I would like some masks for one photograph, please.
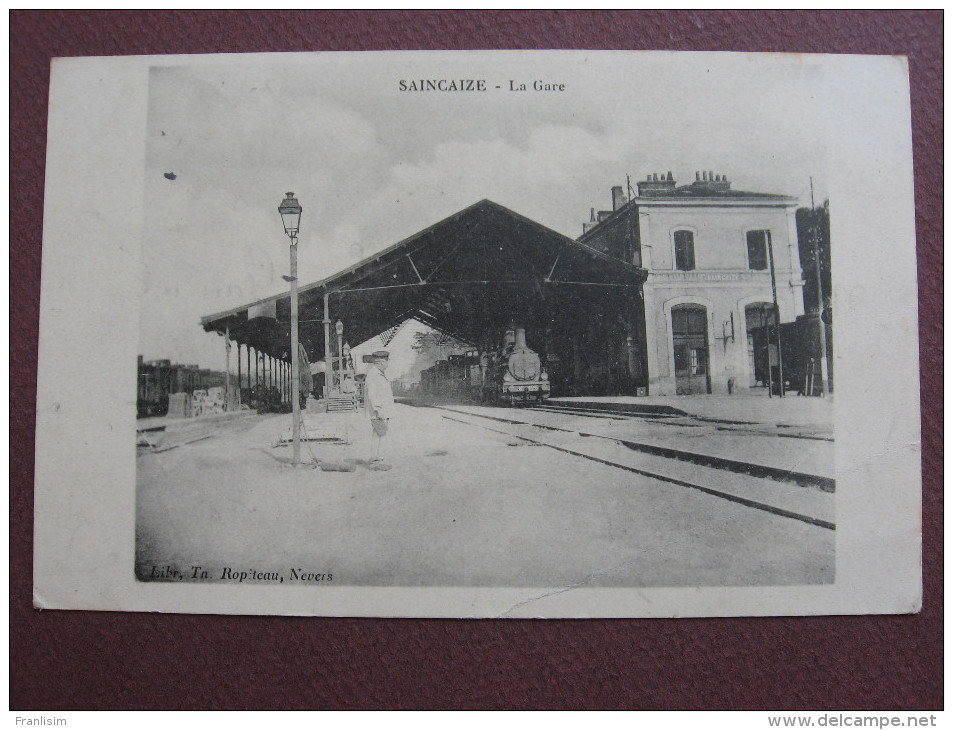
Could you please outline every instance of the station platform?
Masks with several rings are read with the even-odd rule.
[[[561,415],[553,413],[552,418],[571,420],[562,425],[581,428],[573,417],[589,412],[623,412],[637,416],[641,414],[663,418],[671,428],[659,429],[651,419],[636,427],[602,420],[586,423],[583,430],[608,437],[626,438],[647,449],[667,449],[703,460],[707,458],[729,458],[756,468],[779,468],[833,477],[833,461],[834,409],[833,398],[777,397],[744,394],[728,396],[570,397],[549,399],[548,405],[567,412]],[[140,446],[159,451],[251,427],[259,418],[254,410],[246,410],[189,419],[159,418],[141,419],[137,424]],[[327,413],[321,401],[309,400],[307,408],[302,411],[302,439],[311,442],[336,442],[349,444],[366,431],[366,416],[362,410],[340,413]],[[291,440],[291,415],[278,416],[269,445],[286,444]],[[479,414],[485,412],[506,419],[508,410],[462,406]],[[759,435],[786,435],[798,438],[797,448],[789,439],[749,439]],[[401,409],[405,419],[411,418],[415,408]],[[409,405],[414,403],[409,399],[398,399]],[[692,425],[688,419],[703,421]]]
[[[632,397],[626,396],[609,396],[603,397],[587,396],[550,398],[549,403],[580,408],[624,410],[633,413],[683,415],[730,422],[761,424],[773,424],[814,429],[833,428],[834,410],[834,395],[823,397],[800,397],[795,394],[786,394],[783,398],[775,396],[769,398],[766,392],[748,394]]]
[[[365,414],[305,412],[309,434],[353,422],[349,440],[309,440],[301,445],[301,465],[292,468],[292,446],[283,440],[292,421],[289,414],[257,414],[218,422],[235,428],[164,452],[141,450],[137,470],[137,564],[201,564],[221,572],[223,566],[252,565],[262,570],[286,571],[290,565],[334,574],[334,584],[420,586],[586,585],[591,586],[805,585],[829,582],[833,572],[834,531],[782,516],[786,510],[832,521],[834,494],[712,469],[634,451],[613,440],[479,419],[444,409],[397,404],[383,455],[391,470],[369,469],[374,446]],[[649,421],[616,423],[619,437],[642,440],[635,427],[651,432],[676,430]],[[573,428],[572,418],[534,411],[533,418]],[[487,408],[493,415],[524,420],[513,408]],[[609,429],[610,421],[601,419],[585,429]],[[774,512],[750,507],[751,502],[770,505]],[[670,475],[665,481],[648,476],[648,472]],[[349,467],[325,470],[320,464]]]
[[[156,451],[162,451],[247,427],[258,414],[254,409],[244,408],[236,411],[186,418],[180,418],[164,416],[136,419],[137,446]]]

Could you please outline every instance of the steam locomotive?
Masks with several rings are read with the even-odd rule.
[[[549,378],[538,354],[527,346],[524,327],[507,329],[501,348],[481,354],[475,350],[456,355],[450,355],[448,359],[438,361],[430,368],[420,373],[420,397],[426,402],[471,402],[517,404],[521,403],[542,402],[550,395]]]

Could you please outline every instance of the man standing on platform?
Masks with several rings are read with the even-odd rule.
[[[369,365],[365,382],[365,411],[369,418],[372,430],[373,448],[373,457],[368,466],[369,469],[384,471],[392,467],[383,460],[383,442],[389,427],[389,423],[394,411],[394,400],[390,382],[384,374],[389,362],[389,352],[381,350],[366,358]]]

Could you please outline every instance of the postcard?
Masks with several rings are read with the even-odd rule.
[[[913,178],[907,62],[898,57],[676,52],[468,51],[57,58],[52,66],[44,218],[36,445],[34,601],[37,608],[275,615],[451,617],[656,617],[907,613],[921,608],[919,376]]]

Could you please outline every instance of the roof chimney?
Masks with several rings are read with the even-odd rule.
[[[666,195],[674,192],[676,186],[676,182],[671,171],[661,174],[661,180],[658,173],[648,174],[645,181],[637,183],[638,193],[639,197],[656,197],[662,195]]]
[[[611,188],[612,204],[612,210],[615,211],[619,209],[625,205],[627,201],[623,191],[623,186],[614,186]]]
[[[587,233],[590,229],[597,225],[597,221],[595,208],[591,208],[589,222],[583,222],[582,226],[583,228],[583,234]]]
[[[701,171],[700,175],[696,171],[696,180],[692,183],[691,188],[694,194],[699,195],[708,195],[714,193],[727,193],[730,189],[730,183],[726,175],[720,174],[716,175],[713,171]]]

